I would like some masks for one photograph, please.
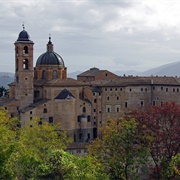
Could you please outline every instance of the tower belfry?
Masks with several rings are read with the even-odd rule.
[[[20,100],[20,109],[24,108],[33,103],[34,88],[33,87],[33,78],[34,74],[33,67],[33,46],[34,44],[32,40],[31,42],[29,35],[25,30],[24,23],[23,25],[23,29],[19,34],[17,41],[15,43],[15,98],[19,100]]]

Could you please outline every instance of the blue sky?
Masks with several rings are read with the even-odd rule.
[[[48,41],[49,33],[51,34],[53,45],[54,43],[54,51],[61,55],[69,72],[79,71],[83,71],[93,67],[97,67],[101,69],[107,69],[111,71],[119,71],[131,70],[142,71],[165,64],[179,61],[180,57],[180,1],[176,0],[137,0],[125,1],[111,0],[69,0],[65,1],[55,0],[22,0],[0,0],[0,37],[1,41],[0,46],[0,60],[1,62],[0,71],[14,72],[14,43],[17,39],[19,32],[22,31],[22,25],[24,21],[26,31],[29,33],[31,40],[35,43],[34,48],[34,67],[38,57],[46,51],[46,45]]]

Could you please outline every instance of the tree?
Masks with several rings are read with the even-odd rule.
[[[155,166],[152,167],[153,173],[155,174],[155,178],[159,179],[163,178],[167,178],[168,177],[164,177],[171,161],[173,156],[176,156],[179,152],[180,154],[180,105],[178,105],[174,103],[164,103],[161,107],[159,106],[152,106],[147,110],[143,110],[133,111],[132,113],[136,120],[139,124],[140,128],[143,129],[143,133],[152,137],[150,145],[150,153],[152,158],[155,165]]]
[[[137,130],[138,123],[134,119],[128,118],[122,118],[110,120],[107,126],[102,131],[102,139],[96,139],[93,144],[88,147],[89,154],[94,156],[102,162],[106,168],[106,172],[109,174],[111,179],[136,179],[140,173],[147,160],[148,154],[148,150],[145,144],[141,143],[144,137],[140,137],[138,133],[138,128]]]
[[[9,90],[2,86],[0,88],[0,97],[5,96],[3,95],[8,95],[9,94]]]
[[[0,179],[1,179],[3,174],[5,170],[5,165],[10,157],[14,150],[17,149],[18,145],[18,141],[19,129],[19,119],[17,118],[11,118],[7,111],[3,108],[0,108]],[[5,177],[4,179],[6,179]]]
[[[180,153],[176,154],[178,155],[172,157],[171,162],[169,164],[167,171],[164,173],[166,173],[166,177],[171,178],[173,177],[174,179],[177,178],[175,179],[180,179]]]
[[[88,156],[83,157],[79,157],[73,154],[71,154],[62,150],[51,150],[47,156],[46,161],[39,166],[38,176],[36,179],[46,180],[47,179],[67,180],[71,179],[76,180],[85,180],[83,179],[90,180],[103,180],[101,179],[107,180],[109,179],[108,175],[106,175],[103,171],[103,167],[99,162],[98,164],[95,158]]]
[[[87,156],[82,158],[76,156],[65,151],[70,140],[70,139],[66,137],[66,133],[60,130],[59,124],[53,125],[46,122],[40,123],[40,120],[38,118],[31,120],[27,126],[20,127],[18,118],[11,118],[9,114],[2,108],[0,111],[0,179],[29,179],[44,180],[48,179],[67,180],[71,179],[76,180],[86,179],[89,180],[102,180],[100,179],[109,180],[108,176],[103,172],[103,167],[95,158]]]
[[[70,141],[67,137],[65,132],[59,130],[60,128],[59,124],[55,125],[52,125],[47,122],[43,122],[42,124],[39,124],[40,120],[37,118],[38,119],[31,120],[27,126],[22,126],[19,133],[19,137],[17,141],[18,143],[18,148],[15,149],[11,154],[5,166],[6,171],[3,173],[10,179],[16,178],[19,179],[25,179],[34,178],[37,176],[38,168],[46,159],[46,157],[50,149],[60,149],[65,150],[67,146]]]

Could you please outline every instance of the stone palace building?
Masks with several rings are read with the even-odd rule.
[[[11,115],[20,117],[21,123],[23,125],[27,124],[27,122],[35,117],[39,117],[41,122],[47,121],[50,123],[55,123],[60,122],[61,126],[61,129],[66,131],[68,136],[72,137],[75,143],[75,144],[88,142],[99,136],[99,129],[106,125],[108,118],[112,118],[120,116],[121,111],[126,112],[130,109],[145,108],[149,107],[151,105],[156,105],[161,106],[163,102],[170,102],[172,101],[180,103],[180,77],[158,77],[151,76],[149,77],[119,76],[107,70],[100,70],[97,68],[92,68],[78,75],[77,80],[67,77],[67,68],[62,57],[57,53],[54,50],[53,44],[50,36],[47,45],[46,52],[39,56],[34,67],[33,62],[33,43],[24,27],[23,29],[19,34],[18,38],[15,42],[15,80],[9,86],[9,97],[3,97],[1,100],[1,106],[8,110]],[[75,147],[76,151],[78,146]]]

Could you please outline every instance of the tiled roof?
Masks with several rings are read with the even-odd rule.
[[[47,99],[42,99],[42,100],[32,104],[22,109],[21,110],[22,114],[23,113],[27,112],[43,104],[49,102],[47,101],[51,101]]]
[[[77,77],[83,76],[84,77],[85,76],[90,77],[88,76],[95,77],[97,75],[107,71],[108,70],[100,70],[97,68],[91,68],[91,69],[84,72],[76,76],[79,76]]]
[[[153,85],[151,84],[160,85],[179,85],[180,87],[180,79],[175,77],[161,77],[155,76],[157,77],[153,76],[146,77],[130,76],[122,76],[124,77],[119,77],[112,80],[106,81],[107,82],[102,85],[103,86],[119,86],[136,85]]]
[[[85,83],[76,80],[72,78],[68,78],[66,79],[55,79],[51,80],[46,83],[45,82],[45,86],[64,86],[62,87],[67,86],[65,87],[70,86],[81,86]]]
[[[20,101],[16,99],[10,99],[7,97],[1,97],[0,100],[0,106],[6,105],[9,104]]]
[[[8,86],[15,86],[15,82],[11,82],[13,83],[9,83]]]

